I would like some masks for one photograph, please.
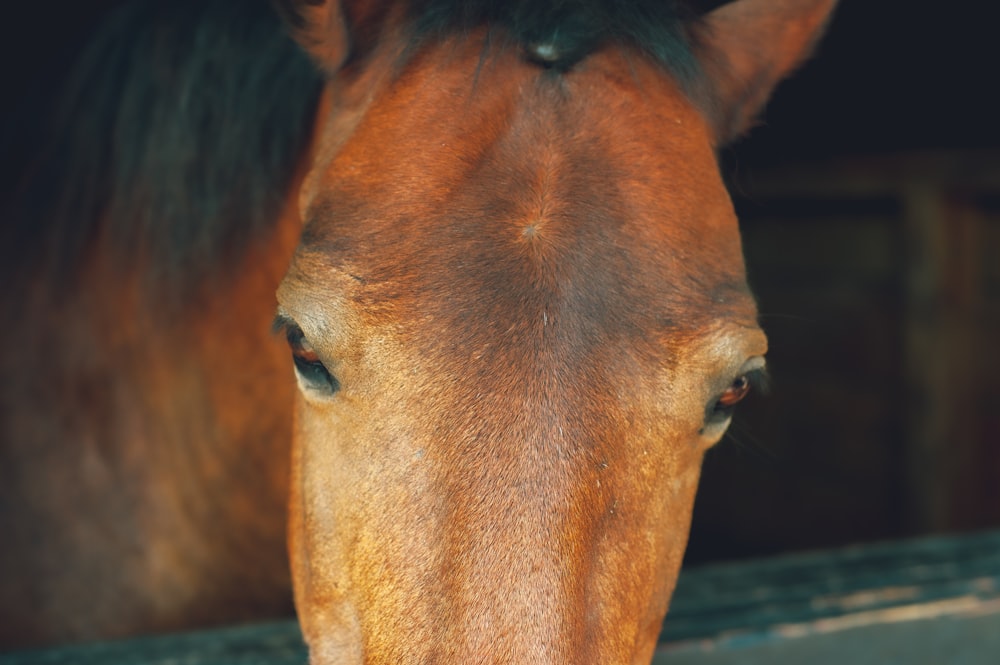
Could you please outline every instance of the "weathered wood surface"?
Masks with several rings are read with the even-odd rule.
[[[787,638],[663,650],[653,659],[653,665],[996,665],[1000,660],[1000,612],[984,615],[953,615],[891,623],[858,626],[847,630],[814,633]]]
[[[684,642],[745,643],[761,639],[784,638],[861,626],[954,615],[1000,612],[1000,530],[971,535],[893,542],[729,564],[708,565],[682,575],[660,640],[680,647]]]
[[[655,663],[666,665],[694,663],[771,662],[786,652],[788,662],[806,662],[808,650],[849,647],[874,659],[865,662],[904,662],[880,659],[883,651],[867,649],[865,639],[873,644],[890,637],[912,651],[933,655],[935,645],[956,657],[946,662],[975,665],[1000,663],[1000,610],[1000,531],[970,535],[881,544],[704,567],[683,572],[661,639],[666,643]],[[295,622],[279,622],[195,633],[0,655],[0,665],[303,665],[307,654]],[[952,644],[962,644],[961,654]],[[914,635],[928,642],[921,645]]]
[[[291,620],[231,628],[86,645],[0,654],[0,662],[4,665],[303,665],[306,661],[306,651],[297,624]]]

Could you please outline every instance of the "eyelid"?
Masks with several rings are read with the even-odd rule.
[[[740,375],[755,372],[760,372],[767,373],[767,364],[764,356],[754,356],[744,363],[738,374]]]
[[[272,323],[271,330],[273,334],[278,335],[283,334],[289,345],[295,349],[311,349],[311,347],[305,339],[304,333],[298,325],[290,318],[278,313]]]
[[[750,384],[751,391],[766,394],[770,391],[771,383],[771,375],[765,364],[759,364],[761,365],[745,371],[741,375],[746,377]]]
[[[304,322],[302,316],[293,317],[280,305],[271,323],[271,333],[277,335],[283,334],[290,342],[303,339],[309,344],[308,339],[319,339],[325,327],[314,319],[306,315]]]
[[[292,352],[292,358],[300,388],[304,394],[313,395],[315,399],[327,399],[340,391],[340,383],[306,338],[300,327],[292,318],[279,311],[272,323],[271,329],[274,334],[284,333]]]

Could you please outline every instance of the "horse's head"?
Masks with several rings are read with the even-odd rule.
[[[382,2],[378,14],[356,6],[308,5],[294,15],[300,39],[329,73],[314,149],[315,164],[300,194],[305,234],[280,292],[279,320],[288,332],[300,388],[294,446],[290,541],[297,605],[314,662],[629,663],[649,661],[680,565],[703,453],[720,439],[752,376],[762,370],[766,343],[744,273],[737,222],[717,169],[714,148],[743,128],[779,77],[800,60],[833,3],[828,0],[740,0],[693,24],[657,14],[631,16],[617,33],[599,3],[579,3],[581,11],[511,21],[457,4],[452,19],[444,2],[423,3],[445,17],[429,21]],[[657,58],[657,44],[676,56]]]

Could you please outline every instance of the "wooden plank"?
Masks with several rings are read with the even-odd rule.
[[[839,550],[782,556],[763,560],[706,566],[682,573],[660,640],[674,644],[686,641],[769,634],[777,626],[802,625],[863,613],[969,597],[980,603],[1000,601],[1000,531],[959,537],[943,537],[852,547]]]
[[[740,643],[693,645],[683,649],[662,650],[656,654],[652,665],[961,665],[995,665],[1000,659],[1000,611],[987,614],[946,615],[869,624],[825,632],[821,630],[805,635],[790,637],[779,634],[770,639],[760,638]]]
[[[0,654],[0,664],[5,665],[304,665],[307,660],[307,652],[297,625],[294,621],[277,622],[159,637],[153,637],[94,644]]]
[[[963,482],[980,456],[977,414],[974,404],[977,393],[976,352],[977,313],[982,307],[982,278],[980,245],[982,218],[964,199],[931,182],[914,182],[904,190],[903,240],[905,281],[903,323],[904,406],[904,434],[908,446],[903,462],[906,473],[906,502],[909,507],[910,529],[914,532],[930,532],[965,526],[957,504]]]

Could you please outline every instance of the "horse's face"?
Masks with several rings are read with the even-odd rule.
[[[393,57],[332,81],[323,107],[315,167],[302,191],[303,239],[279,294],[280,312],[292,348],[300,388],[293,459],[290,544],[300,619],[315,663],[442,662],[619,663],[649,661],[680,565],[703,453],[722,436],[749,375],[762,368],[766,344],[745,279],[736,219],[713,158],[714,130],[671,78],[639,54],[604,48],[561,75],[544,70],[510,49],[485,56],[481,32],[429,46],[398,70]]]

